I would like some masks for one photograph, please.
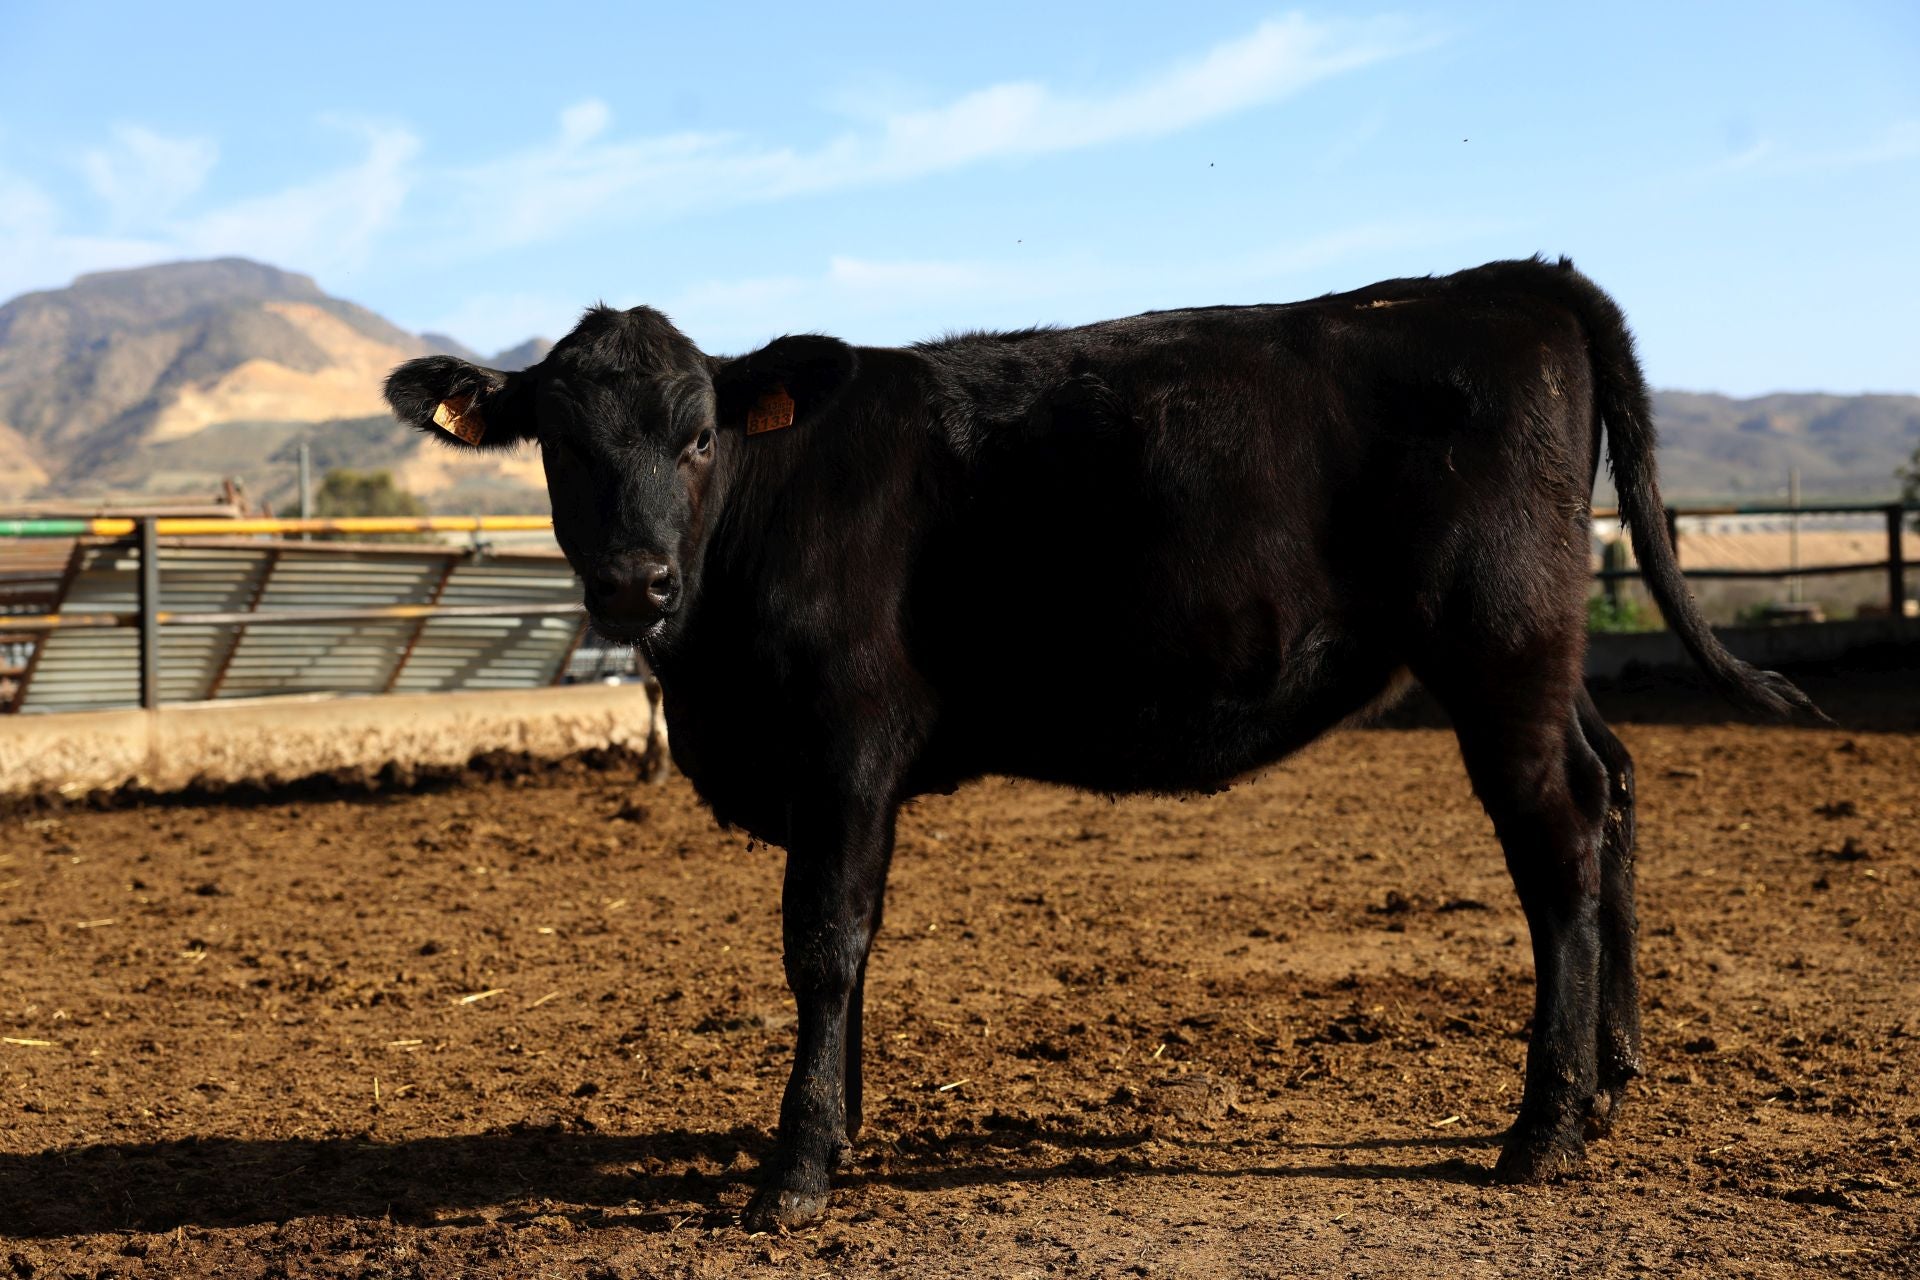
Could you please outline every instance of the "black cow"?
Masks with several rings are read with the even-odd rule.
[[[509,374],[438,356],[399,367],[385,389],[400,419],[470,447],[541,446],[559,542],[580,577],[597,628],[641,646],[663,685],[674,759],[720,820],[785,849],[784,967],[799,1008],[797,1060],[782,1105],[777,1149],[745,1219],[755,1229],[813,1221],[861,1123],[862,994],[901,802],[987,774],[1017,775],[1114,793],[1212,791],[1295,750],[1415,676],[1451,714],[1474,788],[1492,818],[1532,931],[1537,991],[1523,1100],[1496,1169],[1504,1180],[1542,1180],[1578,1161],[1641,1066],[1635,958],[1633,765],[1583,689],[1591,500],[1603,438],[1646,580],[1670,625],[1723,693],[1757,712],[1813,711],[1801,691],[1728,655],[1685,590],[1661,516],[1648,397],[1621,311],[1570,264],[1533,258],[1282,305],[1164,311],[1074,328],[967,334],[903,349],[856,348],[826,336],[787,336],[740,358],[707,357],[655,310],[593,308],[538,366]]]

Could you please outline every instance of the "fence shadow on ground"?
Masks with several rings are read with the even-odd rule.
[[[715,1227],[733,1222],[771,1145],[763,1130],[741,1127],[719,1133],[671,1129],[623,1136],[553,1126],[384,1143],[369,1136],[317,1139],[194,1139],[142,1144],[103,1144],[0,1156],[0,1237],[28,1238],[270,1224],[306,1217],[347,1217],[454,1226],[558,1214],[590,1224],[616,1210],[621,1223],[666,1231],[696,1219]],[[1457,1155],[1420,1163],[1380,1163],[1364,1153],[1402,1145],[1445,1150],[1496,1145],[1497,1136],[1453,1135],[1421,1140],[1356,1140],[1350,1143],[1282,1144],[1313,1156],[1297,1166],[1195,1160],[1217,1144],[1197,1143],[1191,1153],[1150,1158],[1127,1151],[1150,1134],[1105,1135],[1047,1130],[1048,1163],[1038,1165],[992,1146],[989,1136],[975,1135],[925,1154],[889,1157],[881,1168],[864,1158],[836,1179],[836,1187],[920,1191],[1078,1179],[1273,1177],[1375,1181],[1405,1179],[1484,1184],[1488,1170]],[[1341,1151],[1357,1157],[1351,1164],[1325,1158]]]

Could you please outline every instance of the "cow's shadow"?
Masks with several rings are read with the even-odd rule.
[[[744,1127],[722,1132],[673,1129],[625,1136],[558,1127],[520,1128],[475,1135],[384,1141],[371,1137],[259,1139],[201,1138],[144,1144],[102,1144],[0,1156],[0,1237],[52,1237],[121,1231],[158,1232],[183,1227],[234,1227],[316,1216],[383,1219],[413,1224],[470,1225],[553,1214],[667,1231],[693,1220],[716,1226],[732,1222],[771,1143],[764,1131]],[[1151,1136],[1146,1131],[1117,1134],[1046,1132],[1047,1158],[1039,1163],[996,1147],[991,1136],[944,1143],[939,1150],[857,1162],[835,1179],[838,1188],[887,1187],[907,1192],[1089,1178],[1269,1176],[1371,1180],[1407,1179],[1481,1183],[1486,1170],[1457,1156],[1414,1164],[1382,1164],[1365,1157],[1380,1141],[1291,1146],[1286,1150],[1347,1152],[1353,1163],[1315,1158],[1300,1165],[1249,1167],[1230,1160],[1196,1161],[1210,1142],[1151,1158],[1129,1151]],[[1412,1143],[1440,1150],[1493,1144],[1498,1138],[1459,1135]]]

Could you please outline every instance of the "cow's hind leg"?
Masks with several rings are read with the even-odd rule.
[[[848,1023],[843,1056],[844,1134],[845,1142],[839,1153],[839,1164],[850,1163],[853,1142],[858,1138],[864,1119],[863,1057],[864,1043],[864,990],[872,939],[877,937],[880,926],[880,913],[877,905],[868,933],[868,956],[862,958],[849,1000]]]
[[[1589,1137],[1605,1133],[1617,1115],[1628,1082],[1643,1073],[1639,987],[1637,975],[1637,918],[1635,900],[1635,784],[1632,757],[1603,721],[1589,694],[1582,688],[1577,709],[1580,731],[1606,770],[1608,798],[1600,852],[1600,981],[1597,1038],[1598,1089],[1589,1123]]]
[[[1600,848],[1608,801],[1606,770],[1582,731],[1576,711],[1577,677],[1558,659],[1531,671],[1524,662],[1507,664],[1475,681],[1427,679],[1452,714],[1468,772],[1495,827],[1529,924],[1535,968],[1536,998],[1522,1103],[1495,1172],[1504,1181],[1536,1181],[1550,1178],[1583,1159],[1586,1129],[1598,1087],[1596,1032],[1602,965]]]

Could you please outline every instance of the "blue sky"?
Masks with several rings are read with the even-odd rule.
[[[1074,322],[1165,306],[1281,300],[1539,251],[1569,254],[1626,306],[1655,384],[1749,394],[1781,389],[1920,391],[1920,4],[1898,3],[1332,6],[1067,4],[869,5],[485,5],[49,4],[0,0],[0,297],[63,284],[83,270],[237,253],[301,271],[411,329],[442,329],[485,351],[566,328],[587,302],[660,305],[709,351],[740,350],[793,329],[892,344],[956,328]]]

